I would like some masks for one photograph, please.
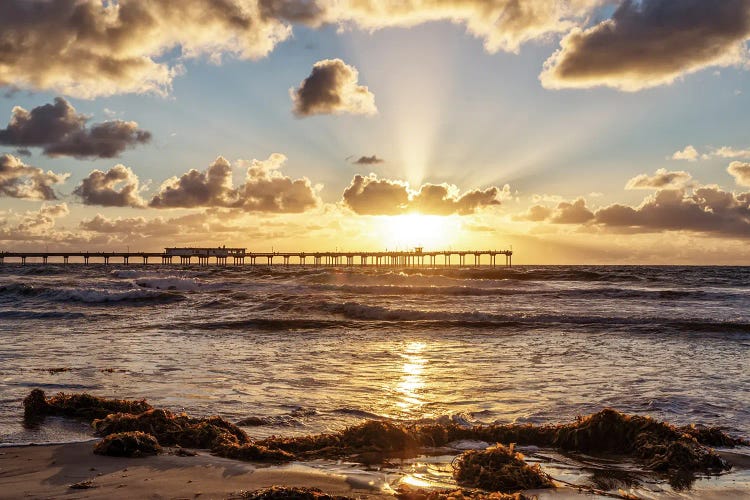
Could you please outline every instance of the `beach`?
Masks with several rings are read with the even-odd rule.
[[[371,486],[365,477],[359,479],[331,473],[299,464],[275,467],[259,466],[213,456],[204,451],[193,457],[165,455],[137,459],[99,456],[92,453],[93,442],[81,442],[68,444],[0,448],[0,498],[8,499],[27,498],[90,498],[113,499],[150,498],[222,499],[243,491],[251,491],[275,485],[316,487],[330,494],[353,496],[365,499],[393,498],[382,490],[382,479],[373,475]],[[79,489],[70,486],[91,480],[91,487]]]
[[[401,424],[469,425],[566,423],[609,407],[681,426],[692,424],[715,426],[734,437],[750,437],[750,374],[745,363],[750,353],[750,301],[748,268],[570,266],[458,269],[291,268],[131,266],[6,266],[0,267],[0,335],[2,339],[0,374],[0,453],[20,455],[11,468],[1,471],[3,485],[37,484],[36,495],[97,495],[120,484],[114,471],[138,466],[143,483],[182,476],[186,464],[204,463],[213,473],[188,475],[233,479],[218,489],[209,482],[199,490],[227,496],[232,490],[271,485],[260,478],[295,482],[300,473],[306,485],[332,486],[334,492],[350,491],[350,476],[376,478],[376,484],[392,487],[405,479],[433,487],[455,487],[449,464],[462,450],[453,448],[436,457],[430,452],[378,470],[325,459],[291,466],[255,466],[201,453],[199,457],[162,456],[127,460],[102,476],[87,473],[93,462],[111,459],[91,454],[93,431],[88,422],[52,415],[36,426],[22,425],[22,400],[31,391],[87,393],[106,398],[146,399],[154,407],[198,417],[218,415],[240,427],[253,441],[275,436],[292,437],[334,432],[372,420]],[[686,494],[625,459],[603,460],[523,447],[526,458],[554,476],[575,484],[596,485],[602,471],[636,472],[637,484],[611,483],[647,497],[698,495],[708,498],[727,489],[749,492],[743,448],[718,451],[732,454],[734,467],[720,476],[698,476]],[[91,478],[102,487],[70,493],[68,484]],[[163,494],[166,499],[199,492],[187,483]],[[352,496],[388,494],[388,489],[377,489],[347,492]],[[254,471],[248,484],[225,471]],[[61,469],[54,455],[69,456],[80,456]],[[36,464],[35,469],[15,470],[23,460]]]

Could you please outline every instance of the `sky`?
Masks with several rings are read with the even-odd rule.
[[[514,249],[514,264],[750,264],[750,141],[747,112],[750,108],[750,3],[746,0],[525,0],[180,0],[6,0],[0,3],[0,250],[59,250],[156,251],[167,246],[242,246],[254,251],[457,249]]]

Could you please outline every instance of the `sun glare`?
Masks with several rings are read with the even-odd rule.
[[[386,248],[390,250],[408,250],[418,247],[422,247],[426,250],[439,250],[447,248],[455,244],[460,227],[460,222],[456,217],[446,216],[424,215],[415,213],[405,215],[380,217],[379,225],[380,225],[381,240]]]

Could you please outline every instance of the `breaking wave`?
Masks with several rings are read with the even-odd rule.
[[[183,299],[184,297],[177,293],[157,290],[139,289],[109,290],[105,289],[33,286],[24,284],[13,284],[0,287],[0,296],[7,295],[13,295],[57,302],[72,302],[91,303],[130,302],[134,303],[160,301],[169,302]]]

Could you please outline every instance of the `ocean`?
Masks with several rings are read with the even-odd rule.
[[[266,424],[246,429],[251,436],[294,435],[334,430],[368,419],[449,420],[461,423],[518,422],[562,422],[608,407],[682,424],[693,422],[721,426],[731,434],[750,437],[750,267],[671,267],[521,266],[512,268],[432,269],[269,267],[176,267],[156,265],[5,265],[0,266],[0,444],[65,442],[92,438],[87,425],[53,418],[39,428],[23,428],[21,399],[31,390],[86,392],[108,397],[147,399],[152,405],[199,416],[218,414],[232,421],[258,416]]]

